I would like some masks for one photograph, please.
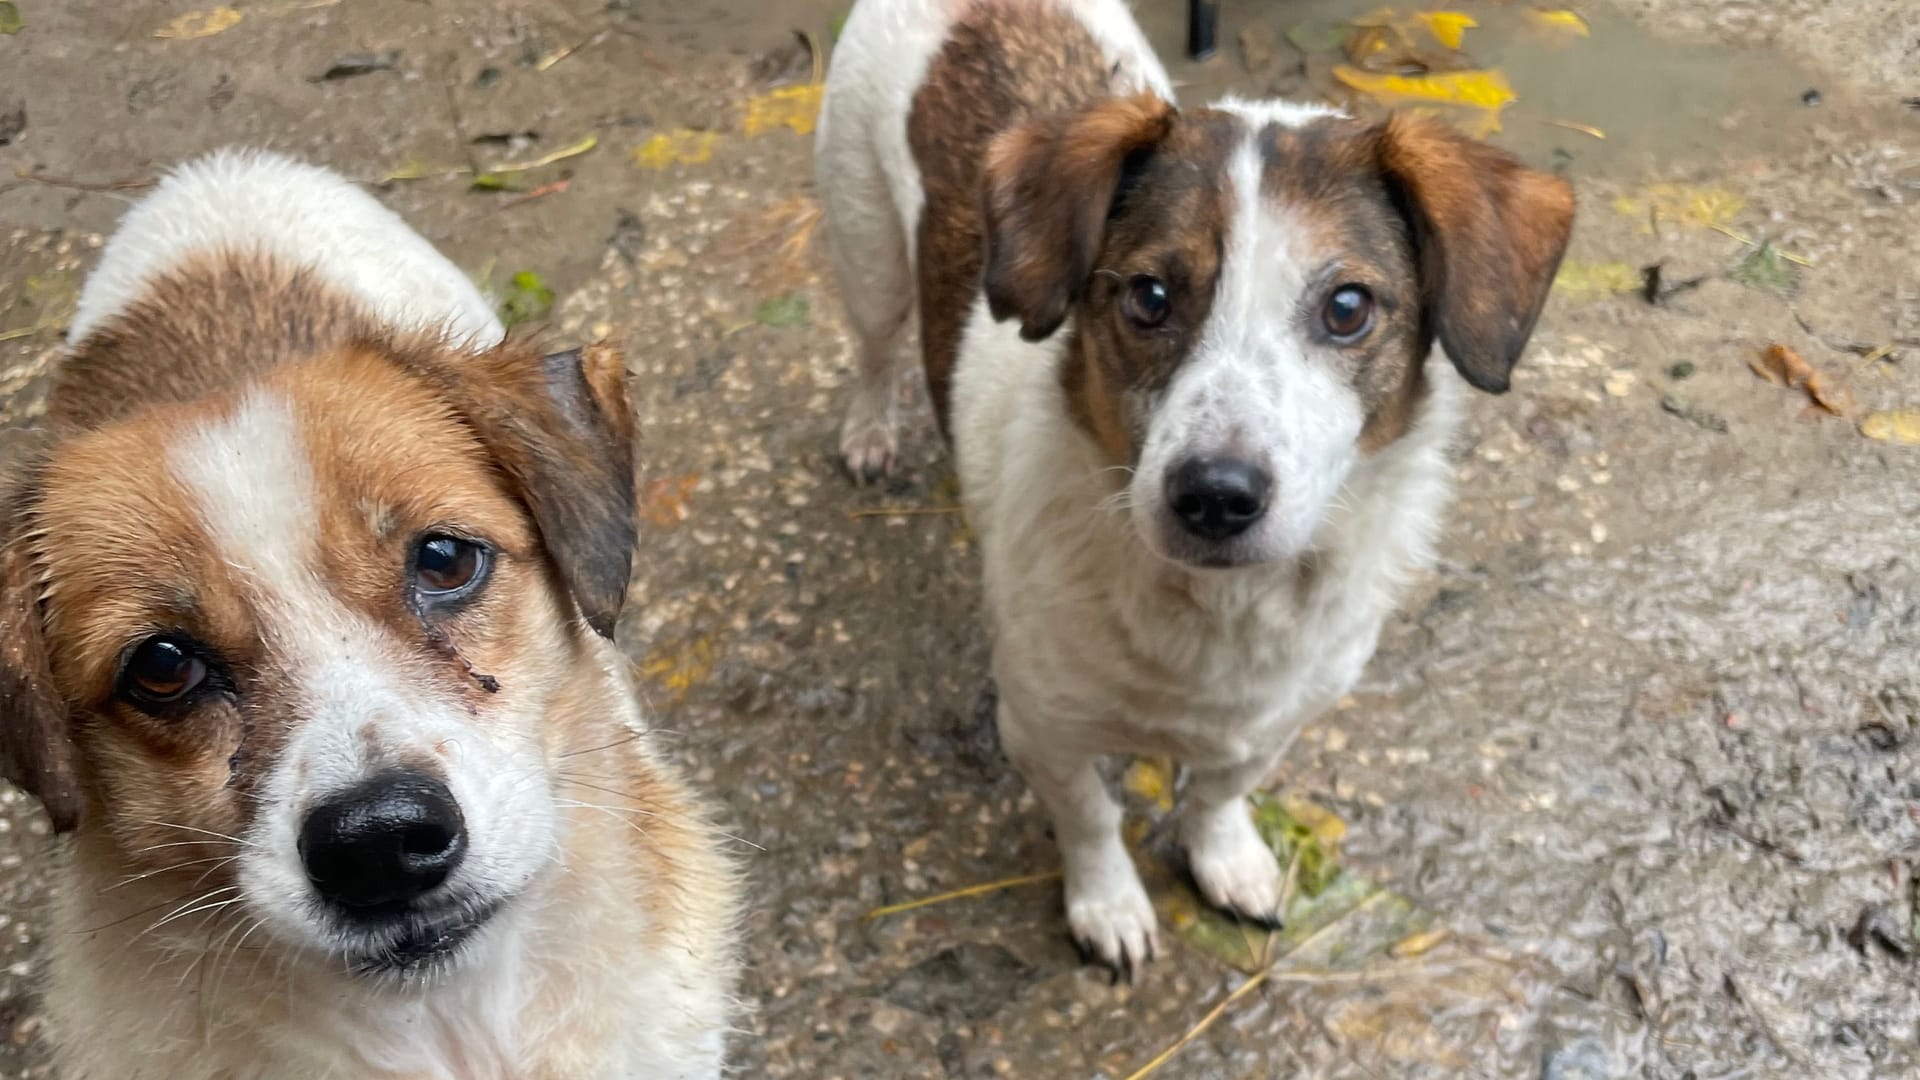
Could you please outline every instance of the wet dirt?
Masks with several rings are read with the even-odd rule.
[[[1914,892],[1920,861],[1920,449],[1876,442],[1748,371],[1748,358],[1778,340],[1847,382],[1861,413],[1920,402],[1920,116],[1898,100],[1920,92],[1887,36],[1899,4],[1832,1],[1794,27],[1747,5],[1640,0],[1582,7],[1593,34],[1551,57],[1505,38],[1493,4],[1467,50],[1508,70],[1519,98],[1496,139],[1575,180],[1583,209],[1567,270],[1509,396],[1480,400],[1459,453],[1460,497],[1438,566],[1410,596],[1356,695],[1302,738],[1272,786],[1339,815],[1345,871],[1404,897],[1449,937],[1432,947],[1345,960],[1336,946],[1366,936],[1358,915],[1279,967],[1155,1073],[1160,1078],[1453,1076],[1858,1077],[1920,1074]],[[1057,868],[1042,816],[994,745],[974,554],[940,444],[917,409],[899,478],[883,490],[852,490],[830,456],[851,358],[812,228],[811,140],[788,127],[747,135],[746,101],[808,76],[794,28],[827,40],[839,4],[811,0],[525,5],[492,2],[245,5],[238,25],[199,41],[153,38],[186,4],[23,3],[24,31],[0,40],[0,117],[22,102],[26,123],[0,150],[0,448],[10,453],[34,418],[73,289],[134,191],[103,189],[221,144],[266,143],[374,182],[412,162],[430,175],[374,188],[476,275],[537,271],[558,293],[550,334],[626,342],[642,434],[643,547],[623,635],[676,752],[724,805],[754,875],[737,1073],[773,1077],[1129,1077],[1224,1000],[1247,976],[1185,943],[1129,988],[1081,966],[1063,931],[1057,883],[1046,879],[871,919],[873,909]],[[34,970],[50,844],[37,809],[8,792],[0,831],[0,1072],[43,1076]],[[1371,3],[1223,4],[1220,59],[1179,63],[1183,4],[1138,5],[1191,104],[1224,87],[1263,93],[1303,59],[1283,33],[1302,18],[1363,14]],[[531,171],[521,192],[473,191],[459,168],[531,161],[594,134],[595,150]],[[397,50],[397,70],[314,83],[342,55]],[[1237,35],[1256,21],[1276,31],[1275,67],[1248,75]],[[1702,280],[1652,306],[1632,290],[1654,262],[1667,284]],[[1776,278],[1738,272],[1762,242],[1791,256]],[[1141,849],[1164,889],[1177,889],[1151,831]],[[633,156],[651,146],[687,150],[659,168]],[[1527,119],[1537,116],[1604,128],[1606,140]]]

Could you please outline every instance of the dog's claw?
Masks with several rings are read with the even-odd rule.
[[[1093,875],[1094,881],[1069,882],[1068,919],[1074,941],[1088,960],[1108,968],[1115,986],[1123,976],[1131,984],[1137,982],[1139,968],[1160,953],[1159,930],[1151,902],[1128,863],[1124,863],[1125,875]]]
[[[1270,849],[1265,845],[1246,813],[1236,805],[1187,830],[1183,838],[1187,847],[1191,873],[1203,896],[1210,904],[1240,919],[1272,930],[1281,926],[1282,873]]]
[[[895,424],[888,418],[866,416],[862,409],[849,414],[842,428],[840,446],[843,463],[851,480],[858,486],[878,482],[891,474],[897,461],[898,442]]]

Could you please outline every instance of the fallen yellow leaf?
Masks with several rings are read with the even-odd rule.
[[[213,36],[231,28],[242,20],[243,13],[231,7],[222,6],[200,11],[190,12],[179,16],[154,32],[153,37],[164,39],[185,40]]]
[[[820,83],[780,87],[748,100],[742,129],[750,137],[784,126],[800,134],[810,134],[814,129],[824,89]]]
[[[1127,769],[1123,779],[1123,786],[1127,791],[1144,799],[1163,812],[1171,810],[1174,804],[1171,765],[1163,759],[1137,759]]]
[[[1481,111],[1486,132],[1499,130],[1499,112],[1518,98],[1504,74],[1495,68],[1415,75],[1375,74],[1342,63],[1333,69],[1334,76],[1342,83],[1373,98],[1385,107],[1419,104],[1436,104],[1468,107]]]
[[[1642,273],[1626,263],[1586,263],[1567,261],[1562,263],[1554,282],[1554,289],[1580,299],[1595,299],[1615,294],[1639,291],[1643,286]]]
[[[1417,18],[1426,25],[1429,31],[1440,44],[1449,49],[1461,48],[1465,30],[1479,26],[1477,21],[1465,13],[1450,11],[1417,12]]]
[[[1643,218],[1642,232],[1653,232],[1653,219],[1677,223],[1689,228],[1724,229],[1746,208],[1743,198],[1722,189],[1678,184],[1655,184],[1639,196],[1623,196],[1614,200],[1614,209],[1623,215]]]
[[[1525,13],[1528,20],[1535,28],[1561,35],[1583,37],[1590,36],[1590,27],[1587,21],[1575,11],[1564,9],[1531,8]]]
[[[486,171],[493,173],[508,173],[528,171],[540,168],[562,160],[584,154],[594,149],[597,145],[597,135],[589,134],[574,143],[528,162],[499,165]]]
[[[715,659],[715,650],[710,638],[700,637],[678,650],[649,658],[641,666],[642,675],[660,683],[673,693],[676,700],[683,700],[694,686],[705,680],[712,670]]]
[[[1347,827],[1344,821],[1335,813],[1297,794],[1289,793],[1281,798],[1281,807],[1297,821],[1308,829],[1317,843],[1330,851],[1338,846],[1346,835]]]
[[[1874,440],[1901,445],[1920,446],[1920,408],[1901,409],[1870,413],[1861,420],[1859,427],[1862,435]]]
[[[657,134],[632,152],[632,159],[640,168],[663,169],[675,164],[701,164],[710,160],[716,137],[715,133],[680,129],[675,131]]]
[[[1416,958],[1431,950],[1450,936],[1450,931],[1445,928],[1435,928],[1411,934],[1390,946],[1389,953],[1397,958]]]

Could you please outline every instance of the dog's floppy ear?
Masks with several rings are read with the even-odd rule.
[[[431,373],[442,392],[464,416],[531,513],[543,542],[586,621],[600,635],[611,638],[626,596],[637,535],[632,416],[624,362],[617,348],[599,345],[545,355],[520,345],[506,344],[482,354],[432,366]]]
[[[23,485],[0,501],[0,594],[0,773],[43,803],[57,832],[70,831],[78,824],[82,810],[75,749],[70,737],[70,714],[65,701],[54,687],[47,652],[38,585],[25,532],[29,497]]]
[[[1425,298],[1435,330],[1452,363],[1473,386],[1492,393],[1503,393],[1548,295],[1571,232],[1576,204],[1571,186],[1561,178],[1526,168],[1505,152],[1462,135],[1437,118],[1405,113],[1392,116],[1378,130],[1380,167],[1403,202],[1413,230]]]
[[[1174,117],[1173,106],[1155,95],[1144,94],[1106,99],[1077,110],[1026,122],[996,137],[988,151],[982,192],[987,249],[983,285],[994,319],[1019,318],[1022,338],[1038,342],[1053,333],[1065,320],[1070,304],[1082,294],[1097,257],[1122,171],[1130,155],[1153,146],[1167,135]]]

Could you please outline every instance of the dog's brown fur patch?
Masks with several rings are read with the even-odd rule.
[[[1227,157],[1246,130],[1239,119],[1214,110],[1197,110],[1172,119],[1165,133],[1131,165],[1118,201],[1111,199],[1095,261],[1087,272],[1061,377],[1071,413],[1118,465],[1136,459],[1149,417],[1144,404],[1154,392],[1164,388],[1192,352],[1213,305],[1222,264],[1233,197],[1224,181]],[[1151,276],[1163,282],[1170,300],[1167,321],[1149,330],[1133,326],[1124,313],[1123,303],[1135,276]]]
[[[226,254],[193,260],[151,281],[141,299],[88,334],[63,362],[48,402],[48,421],[55,430],[96,427],[150,406],[194,401],[286,361],[308,357],[355,339],[381,336],[356,303],[310,270],[260,256]]]
[[[943,432],[948,426],[948,389],[961,333],[977,291],[987,249],[981,201],[984,162],[994,137],[1026,119],[1069,111],[1106,94],[1107,80],[1100,48],[1077,18],[1049,4],[1021,4],[984,0],[973,5],[954,25],[915,96],[908,117],[908,140],[927,195],[916,244],[923,355],[929,389]]]

